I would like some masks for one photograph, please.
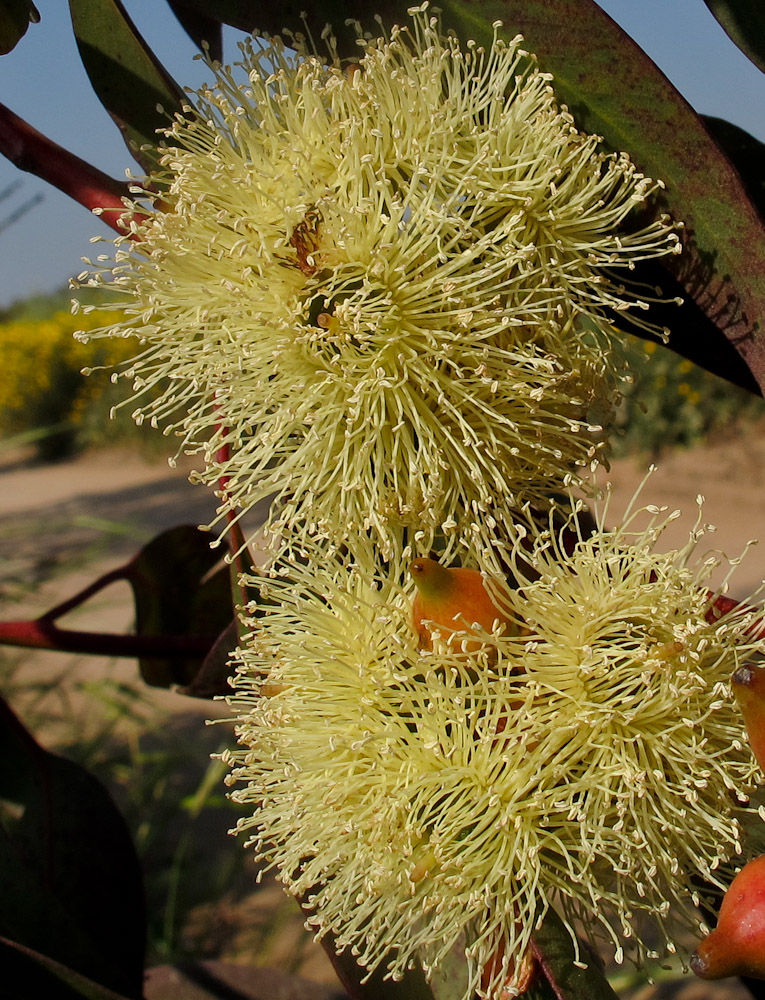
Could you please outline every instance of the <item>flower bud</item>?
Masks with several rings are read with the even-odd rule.
[[[765,979],[765,855],[761,855],[743,867],[734,879],[723,899],[716,928],[701,942],[691,959],[691,969],[700,977],[706,979],[718,979],[736,975]]]
[[[475,569],[443,566],[431,558],[414,559],[410,566],[410,572],[417,587],[412,606],[413,625],[418,635],[420,648],[432,649],[432,633],[437,633],[457,647],[461,646],[464,634],[474,632],[475,626],[490,633],[495,623],[508,624],[508,619],[496,605],[487,591],[481,572]],[[476,648],[476,642],[464,642],[464,647],[469,650]]]

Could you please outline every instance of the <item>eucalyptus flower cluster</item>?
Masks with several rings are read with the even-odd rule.
[[[315,911],[308,919],[320,935],[329,933],[369,970],[381,965],[395,978],[417,962],[432,976],[455,946],[465,950],[468,968],[463,997],[513,995],[515,970],[548,906],[555,905],[571,929],[583,930],[592,943],[607,938],[620,959],[626,938],[641,959],[648,953],[635,934],[646,914],[659,924],[665,946],[674,951],[679,930],[700,927],[698,885],[723,886],[718,870],[741,851],[740,816],[759,775],[729,685],[730,676],[759,646],[751,631],[755,611],[716,615],[708,579],[720,560],[699,554],[700,525],[682,548],[659,551],[661,534],[673,516],[652,508],[636,510],[617,530],[588,533],[577,502],[561,521],[561,508],[546,523],[521,517],[513,540],[485,554],[487,584],[506,621],[489,632],[463,621],[449,640],[435,636],[431,650],[419,649],[410,618],[414,585],[407,572],[409,552],[386,564],[371,543],[327,561],[326,550],[307,549],[302,566],[275,564],[268,579],[258,581],[263,598],[242,648],[237,698],[239,739],[245,748],[233,754],[235,798],[254,810],[241,824],[261,861],[275,865],[285,886]]]
[[[620,377],[607,334],[614,317],[629,311],[638,323],[649,302],[625,281],[636,262],[678,252],[678,235],[668,218],[646,209],[659,184],[641,174],[626,155],[602,152],[598,137],[581,133],[519,37],[506,42],[496,30],[489,50],[441,34],[438,22],[423,9],[383,38],[360,40],[359,62],[346,66],[332,50],[329,61],[298,46],[293,54],[279,38],[246,42],[238,70],[214,67],[216,79],[166,130],[161,175],[139,194],[151,200],[160,189],[163,209],[132,225],[109,272],[94,278],[124,295],[125,322],[107,332],[139,336],[144,351],[126,368],[140,405],[135,414],[181,436],[183,449],[203,453],[206,482],[227,481],[224,505],[239,512],[272,495],[274,535],[306,530],[336,542],[369,530],[389,555],[404,526],[429,532],[458,532],[496,503],[539,502],[566,478],[576,482],[598,457]]]
[[[653,916],[670,951],[681,929],[698,925],[699,879],[721,888],[720,870],[741,852],[740,816],[758,775],[727,683],[734,670],[758,649],[751,611],[718,614],[709,578],[717,563],[698,555],[699,523],[683,548],[659,552],[667,514],[652,507],[630,512],[617,530],[589,523],[572,491],[587,492],[622,376],[611,348],[614,320],[627,312],[638,325],[652,298],[627,280],[638,262],[679,252],[678,227],[655,209],[661,185],[578,129],[520,37],[507,40],[498,22],[488,49],[444,34],[425,6],[411,10],[411,22],[374,38],[360,34],[357,62],[342,61],[328,32],[324,59],[298,38],[249,41],[236,68],[211,67],[216,79],[165,130],[160,172],[136,192],[141,212],[154,199],[156,211],[133,218],[112,267],[92,280],[117,291],[124,320],[101,335],[138,336],[143,347],[123,373],[132,380],[137,417],[162,425],[205,462],[200,478],[218,489],[222,514],[239,516],[270,496],[271,566],[251,583],[260,596],[247,610],[235,681],[239,749],[229,754],[236,799],[253,810],[238,826],[308,911],[317,933],[352,951],[364,969],[399,977],[415,964],[433,976],[454,948],[467,956],[463,995],[499,1000],[523,990],[533,934],[551,905],[559,909],[573,937],[608,938],[619,956],[645,914]],[[410,561],[438,550],[442,567],[479,570],[498,615],[492,629],[457,614],[425,649],[414,621]]]

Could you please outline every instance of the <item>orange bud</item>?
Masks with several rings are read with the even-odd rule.
[[[758,666],[751,664],[746,664],[736,670],[731,681],[733,691],[743,716],[752,751],[761,769],[765,770],[765,666]]]
[[[761,855],[743,867],[734,879],[723,899],[716,928],[701,942],[691,958],[690,964],[693,971],[703,979],[716,979],[741,975],[765,980],[765,855]]]
[[[429,558],[423,557],[414,560],[409,567],[418,589],[412,605],[413,625],[418,634],[420,648],[432,649],[431,632],[438,632],[448,641],[456,632],[472,632],[471,626],[478,626],[487,631],[491,631],[495,621],[509,626],[509,619],[493,602],[485,588],[481,573],[475,569],[446,567]],[[467,649],[480,648],[480,643],[467,643]],[[460,645],[461,637],[455,638],[456,645]]]

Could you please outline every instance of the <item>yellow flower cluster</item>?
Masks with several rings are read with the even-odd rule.
[[[143,416],[175,428],[188,448],[203,451],[209,484],[225,477],[227,505],[241,511],[271,495],[274,536],[306,531],[343,545],[349,535],[370,531],[389,556],[404,530],[463,533],[497,503],[540,502],[567,477],[576,482],[600,453],[603,421],[617,396],[618,375],[606,333],[613,313],[645,310],[649,303],[623,281],[638,260],[678,252],[678,238],[668,219],[639,213],[659,185],[640,174],[626,156],[601,152],[598,137],[580,133],[518,37],[506,43],[497,32],[490,52],[441,35],[437,21],[420,12],[408,28],[393,28],[388,39],[364,40],[360,61],[350,69],[303,51],[291,56],[280,40],[244,46],[245,87],[226,69],[217,70],[216,86],[199,93],[196,108],[167,129],[163,201],[173,207],[134,227],[104,281],[126,296],[124,333],[137,333],[146,347],[131,369]]]
[[[492,591],[509,624],[490,633],[463,625],[464,642],[435,640],[432,651],[419,650],[411,623],[412,585],[404,559],[383,565],[371,544],[326,563],[326,551],[309,551],[302,567],[276,565],[241,655],[243,666],[238,682],[239,736],[246,749],[232,755],[244,787],[233,797],[256,808],[239,828],[251,831],[259,858],[276,865],[289,890],[314,905],[310,922],[372,969],[384,961],[395,978],[416,960],[431,974],[460,941],[470,967],[465,998],[481,987],[490,999],[512,987],[513,961],[525,952],[535,925],[554,901],[570,927],[610,938],[619,957],[645,914],[656,919],[671,949],[679,927],[699,927],[697,878],[721,886],[717,867],[741,849],[736,806],[754,787],[758,773],[728,683],[731,675],[760,645],[749,633],[755,611],[715,617],[707,580],[719,561],[698,556],[699,524],[684,548],[660,553],[657,544],[669,518],[654,508],[638,510],[616,531],[585,532],[578,505],[573,503],[563,524],[519,520],[514,542],[487,555]]]
[[[103,393],[106,381],[84,380],[79,376],[83,367],[110,367],[127,359],[134,353],[133,346],[127,341],[115,338],[86,344],[74,338],[75,331],[96,329],[113,320],[113,312],[95,310],[79,318],[63,310],[44,320],[21,320],[0,324],[0,356],[2,360],[2,377],[0,381],[0,418],[4,434],[64,421],[78,423],[89,406]]]

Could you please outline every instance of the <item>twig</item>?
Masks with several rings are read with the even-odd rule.
[[[34,619],[0,622],[0,645],[53,650],[90,655],[138,658],[150,657],[165,658],[186,658],[190,656],[205,657],[218,636],[142,635],[91,632],[61,628],[55,623],[58,619],[81,604],[113,582],[130,580],[134,572],[134,563],[133,561],[106,573],[74,595]]]
[[[130,198],[129,185],[116,180],[51,140],[35,129],[4,105],[0,103],[0,152],[20,169],[35,174],[56,187],[92,211],[96,210],[106,223],[118,232],[124,233],[127,227],[122,220],[128,211],[131,219],[140,223],[148,217],[127,209],[125,200]]]
[[[40,616],[36,620],[42,623],[52,623],[65,614],[78,606],[113,582],[126,581],[131,578],[131,562],[123,566],[106,573],[74,595],[57,605]]]
[[[91,655],[137,658],[151,657],[164,658],[186,658],[190,656],[204,657],[216,637],[212,636],[162,636],[103,633],[62,629],[49,620],[39,618],[31,620],[0,622],[0,644],[18,647],[45,649]]]

